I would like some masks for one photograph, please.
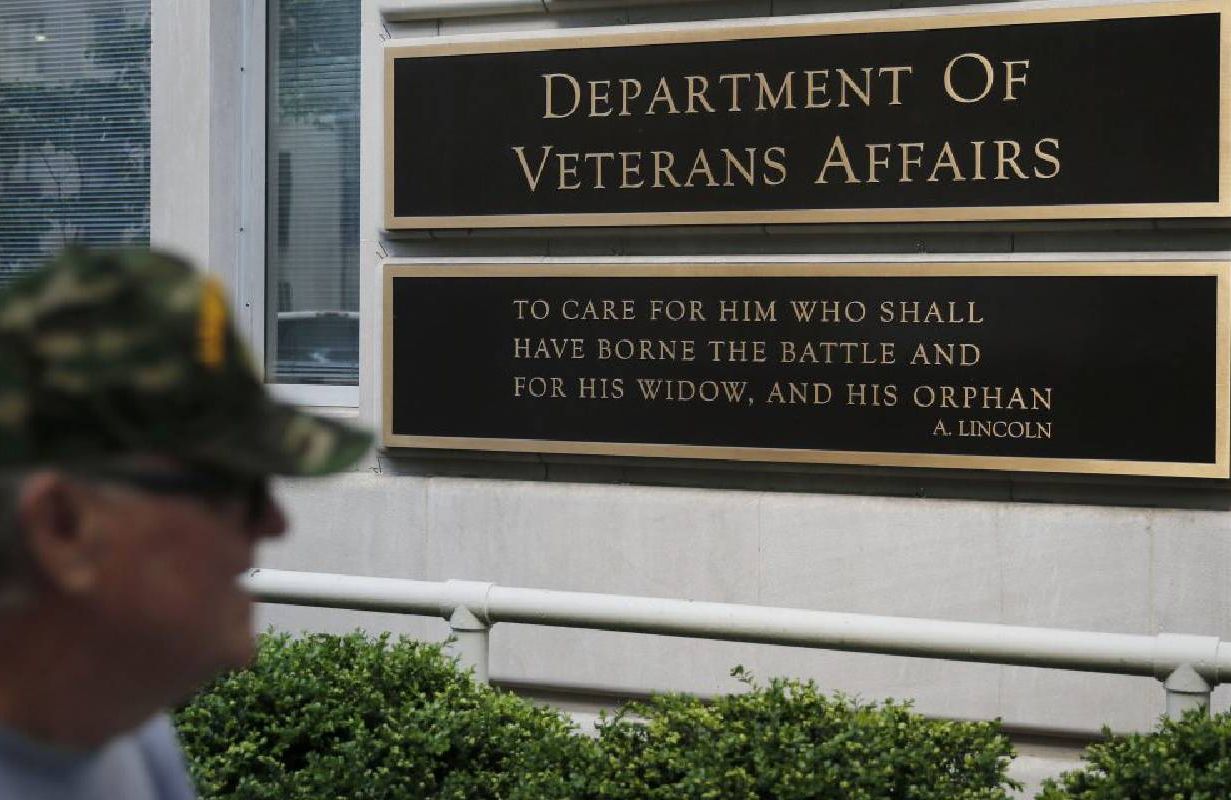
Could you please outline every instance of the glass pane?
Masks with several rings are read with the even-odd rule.
[[[149,242],[149,182],[150,0],[76,0],[54,4],[37,0],[0,0],[0,283],[39,264],[49,254],[74,241],[98,246]]]
[[[270,382],[357,385],[358,377],[359,52],[360,9],[358,0],[269,0],[269,74],[267,113],[267,206],[266,377]]]

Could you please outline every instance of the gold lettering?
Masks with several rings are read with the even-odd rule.
[[[542,147],[542,155],[538,167],[533,176],[527,161],[524,147],[520,146],[515,146],[512,148],[516,154],[526,180],[531,192],[536,191],[543,172],[544,167],[551,152],[553,146],[548,145]]]
[[[1042,173],[1037,166],[1034,169],[1034,174],[1036,178],[1045,179],[1055,178],[1060,173],[1060,161],[1059,156],[1060,140],[1055,138],[1045,138],[1038,141],[1035,146],[1035,155],[1039,158],[1051,164],[1053,169],[1048,173]],[[1043,148],[1044,144],[1050,144],[1055,152],[1045,152]]]
[[[638,188],[644,185],[644,179],[640,178],[641,170],[641,153],[637,151],[620,151],[621,167],[621,189]],[[637,178],[636,184],[632,182],[630,178]]]
[[[946,385],[938,386],[922,385],[914,388],[911,398],[917,407],[926,408],[937,406],[942,408],[1029,411],[1050,411],[1052,407],[1052,387],[1047,387],[955,386]]]
[[[566,183],[566,179],[570,177],[576,180],[578,169],[578,162],[579,154],[575,153],[557,153],[559,169],[559,190],[574,190],[582,188],[579,179],[574,183]]]
[[[913,70],[912,66],[894,66],[890,67],[881,67],[878,72],[878,76],[883,75],[887,72],[891,74],[891,99],[889,105],[901,105],[900,94],[900,78],[902,74],[912,74]]]
[[[806,99],[805,109],[827,108],[833,100],[826,96],[824,102],[816,102],[815,98],[819,95],[823,96],[827,95],[828,69],[805,71],[806,81]],[[815,80],[816,76],[823,76],[824,80],[818,84]]]
[[[720,83],[726,81],[730,83],[731,93],[731,103],[728,110],[734,112],[738,112],[742,110],[739,101],[739,82],[742,80],[751,81],[752,77],[751,73],[730,73],[720,75],[718,79]]]
[[[862,406],[869,405],[876,407],[895,407],[898,401],[897,388],[895,384],[887,384],[883,385],[874,383],[870,384],[858,383],[860,384],[846,384],[848,405]]]
[[[650,320],[658,320],[664,318],[673,322],[684,320],[691,322],[706,321],[702,300],[672,300],[650,299]]]
[[[846,183],[860,183],[852,167],[844,144],[840,135],[835,135],[834,140],[818,177],[814,182],[820,184],[826,183],[826,173],[832,167],[841,167],[846,174]]]
[[[694,362],[696,357],[696,344],[694,340],[635,339],[623,338],[614,340],[601,337],[595,340],[598,360],[603,361],[611,360],[622,361],[638,360],[643,361],[665,361]]]
[[[632,78],[621,78],[619,81],[621,88],[621,110],[618,116],[625,117],[630,116],[629,102],[639,97],[642,92],[642,85],[639,80]]]
[[[610,87],[610,80],[592,80],[588,82],[590,95],[589,112],[589,117],[605,117],[611,115],[610,98],[607,91]],[[600,102],[608,104],[606,110],[601,112],[598,111],[598,105]],[[600,93],[600,87],[604,90]]]
[[[970,52],[961,54],[953,58],[947,65],[944,72],[944,85],[946,92],[951,99],[961,103],[972,103],[980,101],[988,95],[992,89],[994,81],[994,73],[990,60],[978,53]],[[983,67],[985,82],[983,89],[979,94],[973,97],[965,97],[957,93],[953,86],[952,79],[952,71],[961,59],[975,59]]]
[[[664,175],[667,181],[675,188],[680,188],[681,184],[676,179],[670,170],[674,166],[675,160],[674,154],[669,151],[656,150],[652,152],[654,163],[654,173],[653,188],[663,188],[664,184],[660,181]]]
[[[776,382],[771,387],[766,403],[793,404],[799,403],[815,405],[824,405],[830,403],[834,394],[829,383],[819,382]]]
[[[912,182],[909,168],[912,166],[921,166],[921,156],[924,145],[922,142],[911,142],[909,143],[898,143],[902,161],[901,168],[901,177],[899,182]],[[909,154],[911,149],[916,149],[919,153],[913,157]]]
[[[776,95],[772,92],[764,74],[760,72],[755,73],[759,83],[758,103],[756,110],[762,111],[767,109],[766,101],[769,101],[769,107],[776,109],[785,96],[784,108],[790,110],[795,109],[792,93],[792,80],[795,71],[788,71],[784,76]]]
[[[578,377],[579,399],[621,399],[624,395],[624,378],[594,378]]]
[[[584,154],[584,160],[593,164],[595,172],[595,184],[594,188],[599,189],[606,188],[603,179],[603,163],[605,159],[614,161],[615,157],[615,152],[589,152]]]
[[[686,113],[698,113],[695,108],[694,101],[698,101],[707,111],[712,113],[716,110],[710,105],[705,96],[705,92],[708,90],[709,84],[708,80],[703,76],[692,75],[694,76],[686,76],[688,99],[688,103]]]
[[[951,170],[952,174],[951,181],[966,181],[965,177],[963,176],[957,163],[955,155],[949,142],[945,141],[932,171],[927,180],[929,182],[938,182],[937,172],[943,168]]]
[[[876,154],[879,149],[883,149],[887,154],[891,146],[887,143],[875,143],[866,145],[868,156],[868,172],[867,183],[878,183],[877,170],[878,167],[889,167],[889,162],[888,157],[881,158],[877,158]]]
[[[845,69],[839,68],[837,72],[840,80],[839,91],[839,102],[838,107],[845,108],[850,105],[847,101],[847,88],[851,89],[867,108],[871,106],[871,90],[872,68],[866,67],[861,69],[864,79],[863,89],[853,80]]]
[[[1013,93],[1013,85],[1018,84],[1024,85],[1028,82],[1024,71],[1029,68],[1030,63],[1029,60],[1018,60],[1014,61],[1006,61],[1002,62],[1005,68],[1005,101],[1012,101],[1018,99]],[[1023,67],[1022,74],[1016,74],[1015,67]]]
[[[714,176],[703,148],[698,151],[691,170],[684,182],[684,185],[691,188],[693,185],[693,178],[699,175],[704,176],[707,187],[716,187],[720,185]]]
[[[555,119],[567,117],[574,113],[579,108],[581,97],[581,90],[579,82],[573,77],[566,73],[553,73],[540,75],[544,79],[545,89],[545,106],[544,119]],[[553,80],[563,78],[573,90],[573,101],[568,110],[562,113],[554,113],[553,108]]]
[[[763,176],[763,182],[767,185],[775,186],[783,183],[786,179],[786,168],[783,161],[786,156],[785,147],[775,146],[767,149],[763,155],[763,159],[766,167],[775,170],[777,174],[776,179],[771,179],[768,174]],[[776,154],[780,160],[771,159],[771,154]]]
[[[661,77],[658,83],[653,96],[645,113],[650,116],[655,113],[655,106],[660,103],[666,103],[668,110],[667,114],[678,114],[679,111],[671,94],[669,86],[665,77]]]
[[[747,185],[751,186],[755,185],[754,166],[756,147],[744,148],[747,154],[748,162],[746,167],[732,151],[725,147],[721,149],[725,157],[726,179],[722,185],[729,187],[735,185],[731,175],[733,169],[742,176]]]
[[[1017,141],[1009,140],[996,140],[998,165],[996,181],[1009,179],[1005,173],[1005,165],[1009,166],[1020,180],[1029,178],[1021,169],[1015,160],[1020,156],[1021,148]],[[1009,153],[1005,155],[1008,148]]]

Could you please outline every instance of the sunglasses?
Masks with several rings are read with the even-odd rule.
[[[120,484],[153,494],[190,496],[212,504],[220,504],[235,501],[241,506],[246,523],[254,523],[266,513],[271,502],[268,479],[264,477],[247,477],[191,467],[179,467],[163,469],[115,467],[89,470],[81,476],[91,480]]]

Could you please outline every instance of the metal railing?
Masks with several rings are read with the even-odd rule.
[[[1191,708],[1208,708],[1213,687],[1231,678],[1231,644],[1216,637],[1179,634],[1138,635],[844,613],[685,600],[505,587],[483,582],[449,580],[436,582],[262,569],[252,569],[245,581],[251,593],[262,602],[436,616],[447,620],[455,638],[454,651],[463,665],[473,667],[476,680],[488,682],[488,642],[491,625],[503,622],[642,633],[859,652],[1154,677],[1164,683],[1167,716],[1175,718]]]

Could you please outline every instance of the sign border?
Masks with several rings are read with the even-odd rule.
[[[901,262],[701,262],[666,264],[629,261],[558,263],[383,263],[381,445],[387,448],[420,448],[532,453],[575,454],[784,463],[836,464],[887,467],[911,467],[1193,478],[1231,478],[1231,261]],[[1215,416],[1215,462],[1173,462],[800,449],[468,437],[418,436],[392,433],[393,308],[392,281],[401,277],[489,278],[494,277],[813,277],[995,277],[1216,276]]]
[[[633,26],[617,30],[595,28],[530,34],[462,36],[410,44],[394,40],[384,44],[384,226],[386,230],[472,228],[593,227],[850,222],[927,222],[1231,216],[1231,99],[1228,94],[1231,65],[1231,27],[1226,23],[1231,0],[1165,0],[1110,5],[979,9],[968,7],[923,9],[905,13],[864,12],[853,15],[821,15],[785,20],[770,18],[703,23]],[[394,167],[393,65],[396,59],[471,54],[743,40],[858,33],[913,31],[1025,24],[1174,16],[1205,13],[1218,13],[1220,25],[1218,201],[1206,202],[892,208],[853,208],[732,211],[619,212],[428,216],[394,216]]]

